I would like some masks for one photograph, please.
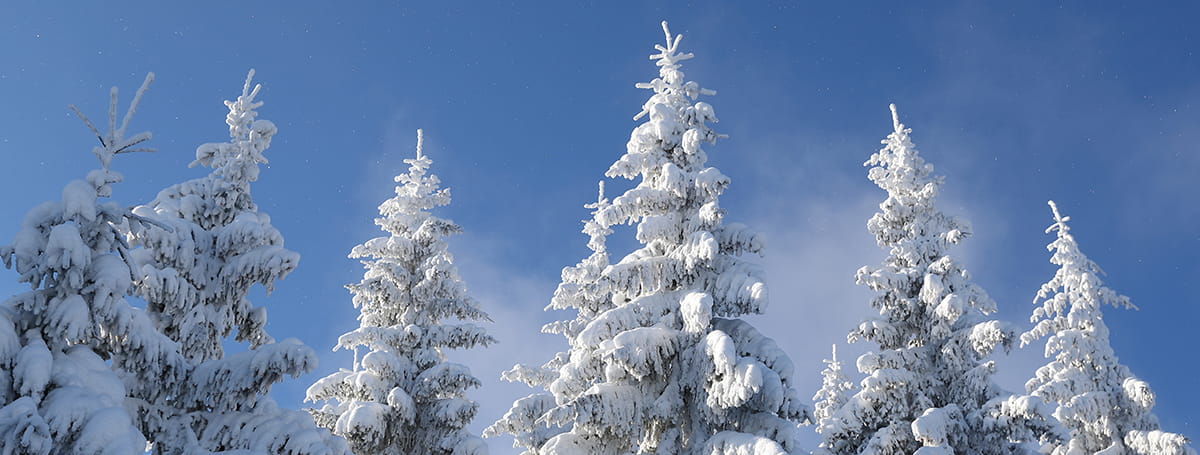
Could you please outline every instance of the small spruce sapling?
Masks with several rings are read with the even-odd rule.
[[[821,431],[822,423],[828,419],[850,399],[854,386],[842,371],[842,365],[837,356],[837,344],[832,346],[831,360],[824,360],[826,367],[822,372],[822,386],[813,397],[814,403],[814,413],[813,418],[817,426],[817,431]]]

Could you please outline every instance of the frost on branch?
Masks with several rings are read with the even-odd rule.
[[[345,443],[314,426],[303,411],[279,409],[267,395],[273,383],[311,371],[316,365],[316,353],[294,339],[276,343],[265,331],[266,309],[253,306],[246,296],[256,283],[271,291],[276,280],[293,271],[300,256],[284,248],[282,235],[271,225],[269,216],[259,211],[250,194],[250,184],[255,181],[276,128],[270,121],[257,119],[259,85],[252,83],[252,69],[237,100],[226,102],[230,141],[198,146],[195,163],[212,169],[206,176],[167,187],[151,202],[133,209],[135,214],[153,223],[130,233],[131,243],[144,247],[133,252],[135,294],[146,301],[146,314],[156,328],[178,344],[190,371],[185,380],[150,378],[146,387],[133,392],[139,400],[140,426],[148,433],[156,453],[181,453],[197,450],[246,450],[256,453],[320,454],[346,453]],[[234,340],[248,342],[250,350],[227,356],[223,348],[237,329]]]
[[[1000,407],[988,403],[1002,394],[991,378],[995,365],[987,358],[997,346],[1009,347],[1013,335],[1003,324],[983,319],[997,307],[984,291],[971,281],[967,271],[949,255],[949,250],[972,233],[969,224],[944,214],[934,204],[943,181],[921,157],[909,137],[911,131],[900,123],[893,104],[893,132],[882,142],[885,146],[867,160],[868,178],[888,194],[866,226],[889,255],[880,267],[864,267],[857,272],[857,282],[879,293],[870,303],[880,314],[864,321],[849,336],[849,341],[868,341],[877,344],[880,351],[864,354],[858,361],[858,369],[867,376],[853,397],[821,423],[822,448],[836,454],[883,453],[936,453],[995,454],[1020,452],[1020,441],[1011,435],[1024,433],[1016,426],[997,429],[993,424]]]
[[[490,434],[511,433],[528,453],[666,453],[697,454],[784,453],[797,451],[796,424],[811,418],[792,385],[792,363],[774,343],[738,317],[765,311],[768,293],[759,267],[741,256],[762,253],[764,241],[741,224],[725,224],[718,199],[731,180],[715,168],[705,166],[708,158],[702,147],[720,137],[708,124],[717,120],[712,107],[698,98],[715,93],[685,79],[680,64],[693,56],[679,52],[680,36],[672,34],[663,23],[666,41],[651,58],[659,68],[659,77],[636,86],[653,91],[634,120],[645,120],[632,131],[625,152],[605,175],[639,181],[637,186],[609,201],[601,195],[585,228],[593,254],[576,266],[568,268],[549,308],[577,310],[576,319],[547,325],[546,331],[563,334],[571,348],[539,368],[519,366],[508,375],[547,391],[517,402],[507,416],[488,430]],[[604,244],[610,225],[636,224],[636,239],[642,247],[611,264]]]
[[[1095,453],[1176,454],[1196,454],[1183,435],[1160,431],[1157,419],[1151,412],[1154,402],[1154,395],[1148,384],[1134,377],[1129,369],[1120,363],[1109,342],[1109,333],[1101,313],[1101,307],[1135,308],[1127,297],[1118,294],[1103,285],[1100,268],[1081,252],[1066,222],[1070,218],[1061,216],[1054,202],[1049,201],[1055,221],[1045,232],[1056,232],[1056,238],[1047,248],[1053,253],[1050,262],[1060,267],[1052,279],[1041,286],[1034,301],[1036,307],[1031,318],[1035,326],[1021,336],[1022,345],[1029,344],[1043,337],[1047,338],[1044,354],[1051,362],[1039,368],[1026,385],[1029,395],[1057,407],[1054,415],[1070,433],[1065,444],[1054,448],[1054,454]]]
[[[145,221],[110,199],[113,185],[123,179],[111,166],[114,157],[122,153],[151,150],[136,147],[150,138],[149,132],[126,137],[126,131],[137,106],[154,76],[149,74],[118,124],[116,88],[111,89],[107,130],[103,134],[77,109],[71,106],[102,144],[92,149],[101,167],[66,185],[61,200],[43,203],[29,212],[11,245],[0,247],[0,256],[32,289],[0,302],[0,445],[5,453],[39,454],[60,453],[139,454],[146,449],[146,436],[136,425],[138,400],[130,397],[145,389],[147,377],[179,380],[184,361],[175,342],[161,335],[141,311],[134,308],[124,298],[131,292],[131,248],[125,241],[126,232],[144,228]]]
[[[381,216],[374,221],[389,235],[371,239],[353,248],[349,257],[361,259],[366,270],[360,283],[346,286],[353,295],[353,303],[360,311],[360,327],[341,336],[336,349],[355,350],[355,364],[317,381],[307,391],[307,401],[324,402],[322,408],[309,410],[318,424],[347,439],[357,455],[394,453],[471,455],[487,453],[481,439],[464,430],[476,414],[478,404],[466,398],[466,390],[480,384],[465,366],[447,362],[442,350],[485,346],[496,341],[473,321],[491,321],[465,289],[444,238],[462,231],[454,222],[431,215],[430,210],[450,203],[450,193],[435,175],[426,175],[433,160],[422,154],[422,134],[419,129],[416,158],[404,160],[410,166],[408,172],[396,177],[395,195],[378,206]],[[361,347],[368,351],[359,362],[357,354]]]

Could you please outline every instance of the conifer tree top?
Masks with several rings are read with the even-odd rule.
[[[1010,346],[1011,330],[998,321],[985,320],[985,315],[996,310],[995,304],[983,289],[973,282],[964,267],[949,255],[950,249],[971,234],[969,224],[942,212],[934,205],[943,180],[919,154],[893,103],[890,107],[893,131],[881,142],[884,146],[867,159],[868,178],[888,194],[866,226],[889,255],[880,266],[860,268],[855,280],[878,293],[870,302],[879,315],[865,319],[848,336],[849,341],[868,340],[878,344],[879,352],[867,352],[856,361],[859,371],[867,375],[856,395],[836,412],[830,411],[821,423],[822,447],[836,454],[879,453],[910,453],[919,449],[979,453],[1003,453],[1012,448],[1011,434],[1019,429],[1014,424],[1002,429],[989,427],[988,407],[1000,391],[991,378],[995,365],[987,358],[997,346]]]
[[[1041,286],[1034,300],[1036,307],[1030,321],[1036,325],[1021,336],[1022,346],[1047,336],[1044,355],[1053,360],[1038,369],[1034,377],[1025,384],[1030,394],[1057,406],[1056,417],[1071,433],[1066,443],[1056,449],[1055,454],[1092,453],[1097,452],[1163,454],[1195,454],[1184,435],[1160,431],[1157,419],[1151,412],[1156,398],[1147,383],[1135,377],[1127,367],[1120,363],[1109,341],[1109,329],[1102,319],[1101,306],[1136,309],[1128,298],[1104,286],[1100,278],[1102,270],[1079,249],[1067,223],[1071,218],[1061,215],[1056,204],[1049,200],[1054,221],[1044,232],[1057,234],[1047,248],[1052,252],[1051,262],[1059,267],[1052,279]]]
[[[1022,346],[1029,344],[1035,340],[1069,328],[1078,328],[1092,330],[1091,336],[1108,345],[1108,332],[1100,313],[1100,306],[1108,305],[1118,308],[1137,309],[1127,297],[1116,293],[1103,285],[1099,277],[1103,272],[1099,266],[1083,254],[1070,231],[1070,217],[1062,216],[1055,201],[1048,201],[1054,221],[1044,232],[1056,234],[1056,239],[1046,247],[1053,253],[1050,262],[1061,267],[1053,278],[1039,289],[1033,303],[1043,302],[1030,317],[1035,327],[1021,336]]]
[[[873,166],[867,177],[889,193],[907,193],[925,200],[932,200],[936,195],[936,189],[931,186],[941,186],[941,177],[932,177],[933,166],[925,162],[916,149],[910,137],[912,130],[900,122],[896,104],[889,104],[894,130],[881,143],[886,146],[864,164]]]
[[[95,188],[99,197],[111,197],[110,184],[121,181],[121,175],[110,170],[111,163],[116,154],[139,152],[154,152],[153,148],[136,146],[151,139],[153,135],[149,132],[139,133],[127,138],[125,136],[128,127],[146,91],[156,76],[152,72],[147,74],[142,84],[137,91],[119,125],[117,123],[117,110],[118,88],[114,86],[110,90],[110,99],[108,115],[108,127],[106,133],[101,134],[96,127],[80,110],[73,105],[68,106],[99,139],[101,146],[93,147],[93,154],[100,160],[101,168],[88,174],[88,180]]]
[[[107,132],[101,134],[93,123],[74,106],[70,106],[102,144],[91,149],[101,165],[84,179],[68,182],[59,201],[49,201],[30,210],[11,246],[0,246],[0,255],[6,266],[13,266],[32,289],[0,301],[0,450],[15,453],[141,453],[146,447],[146,435],[138,425],[138,403],[128,397],[146,389],[169,394],[149,382],[153,380],[178,381],[183,358],[177,353],[178,345],[157,331],[142,312],[125,300],[133,284],[127,233],[154,223],[133,214],[115,202],[99,200],[111,196],[111,184],[123,180],[110,166],[115,155],[151,149],[135,147],[150,138],[149,132],[126,138],[126,131],[143,95],[154,77],[146,77],[119,125],[117,121],[117,88],[110,89]]]
[[[423,153],[423,130],[417,130],[416,157],[403,160],[409,165],[408,172],[395,176],[395,195],[382,203],[375,221],[388,235],[373,238],[353,248],[349,257],[360,258],[365,269],[361,282],[347,286],[353,295],[353,304],[360,309],[359,327],[339,337],[337,349],[351,349],[356,355],[351,369],[343,369],[317,381],[307,391],[306,401],[324,402],[321,408],[309,410],[318,424],[347,439],[357,455],[413,453],[448,455],[483,455],[488,451],[482,440],[464,429],[476,415],[477,404],[466,397],[466,389],[481,385],[465,366],[445,361],[445,350],[485,346],[496,341],[472,320],[490,320],[466,290],[443,237],[462,231],[455,223],[432,215],[428,210],[451,203],[449,189],[440,187],[440,179],[428,172],[433,161]],[[359,348],[369,351],[359,361]]]
[[[707,158],[700,144],[714,142],[719,137],[708,124],[717,120],[711,106],[697,98],[715,93],[685,79],[679,63],[693,56],[679,51],[680,38],[663,23],[665,43],[654,46],[658,77],[636,87],[653,91],[634,120],[644,120],[631,131],[625,152],[605,174],[637,181],[637,185],[607,203],[601,192],[593,219],[584,224],[594,253],[576,266],[566,268],[552,307],[577,308],[578,318],[547,327],[566,336],[572,349],[538,369],[518,365],[505,377],[545,387],[549,393],[522,398],[488,433],[509,432],[531,453],[781,453],[796,450],[795,425],[811,417],[792,385],[792,363],[776,344],[737,316],[763,312],[768,298],[760,267],[741,256],[762,253],[763,239],[743,225],[723,224],[719,199],[730,179],[706,164]],[[640,247],[610,266],[603,241],[610,225],[635,223]]]

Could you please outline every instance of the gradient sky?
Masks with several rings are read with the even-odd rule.
[[[363,269],[346,255],[352,246],[380,233],[371,221],[423,127],[434,171],[452,191],[454,203],[440,212],[467,230],[449,242],[468,287],[497,322],[490,328],[501,343],[483,351],[453,354],[486,382],[471,395],[482,403],[477,428],[492,422],[529,389],[497,381],[498,374],[516,362],[540,363],[566,345],[560,337],[538,334],[541,323],[570,315],[543,313],[562,269],[587,255],[580,222],[606,168],[620,156],[647,92],[633,86],[657,75],[649,56],[666,19],[696,58],[683,64],[686,76],[719,93],[710,98],[727,138],[707,148],[711,162],[734,182],[722,199],[729,221],[746,223],[768,234],[767,276],[773,302],[767,316],[749,319],[793,356],[802,396],[812,396],[831,343],[840,343],[849,357],[869,346],[845,346],[845,333],[868,312],[869,292],[853,284],[855,269],[884,259],[864,225],[885,194],[868,181],[862,164],[891,129],[887,104],[895,102],[921,153],[947,179],[939,207],[973,222],[976,234],[954,253],[1001,306],[999,316],[1026,330],[1037,286],[1051,278],[1048,198],[1057,200],[1084,252],[1107,270],[1106,284],[1131,298],[1141,311],[1105,309],[1117,356],[1158,393],[1157,413],[1165,429],[1200,439],[1196,324],[1200,210],[1198,206],[1200,90],[1196,2],[1178,2],[1149,9],[1108,2],[964,2],[947,8],[903,7],[893,2],[553,2],[250,2],[11,2],[0,3],[0,148],[5,178],[0,180],[0,244],[12,240],[27,209],[58,196],[65,183],[98,166],[90,153],[95,139],[65,106],[75,104],[94,118],[103,117],[109,86],[118,85],[126,101],[149,70],[158,75],[130,130],[151,130],[157,155],[122,155],[112,166],[128,178],[114,188],[114,199],[130,206],[146,202],[162,187],[205,174],[187,167],[198,144],[227,140],[222,101],[237,96],[247,70],[254,67],[263,86],[261,116],[280,127],[253,196],[301,258],[299,269],[255,302],[269,309],[269,330],[276,338],[297,337],[322,354],[318,371],[277,386],[272,394],[284,407],[298,407],[310,382],[352,362],[347,352],[329,352],[338,336],[358,325],[345,283],[358,282]],[[1039,344],[1000,359],[1002,385],[1016,391],[1043,360]],[[622,228],[610,240],[614,256],[633,248],[631,229]],[[0,286],[5,296],[19,291],[15,273],[5,271]],[[489,440],[494,454],[510,453],[508,439]],[[611,181],[611,192],[631,186]]]

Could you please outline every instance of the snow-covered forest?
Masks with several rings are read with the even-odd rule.
[[[1177,175],[1200,167],[1182,163],[1164,178],[1135,163],[1138,151],[1118,160],[1120,180],[1106,179],[1090,157],[1078,163],[1049,153],[1033,178],[996,156],[971,151],[972,136],[1027,135],[1035,139],[1006,143],[1035,148],[1047,125],[982,123],[941,117],[952,101],[917,101],[901,83],[886,89],[851,141],[796,126],[787,109],[770,111],[770,121],[744,122],[777,101],[754,89],[797,54],[710,55],[719,28],[673,21],[621,32],[644,44],[626,56],[579,40],[537,58],[568,67],[612,66],[609,85],[572,88],[546,81],[539,106],[484,106],[451,96],[450,118],[425,127],[419,108],[373,120],[371,103],[396,97],[388,87],[332,85],[288,99],[272,85],[298,75],[220,63],[221,80],[196,85],[226,88],[200,96],[217,106],[182,104],[200,89],[165,81],[180,72],[119,72],[68,106],[55,106],[41,93],[22,112],[65,112],[55,131],[3,130],[9,179],[0,252],[5,267],[0,305],[0,454],[794,454],[1193,454],[1196,350],[1185,331],[1197,314],[1186,281],[1200,239],[1161,244],[1141,257],[1112,251],[1161,238],[1195,237],[1196,214]],[[1140,213],[1099,211],[1125,202],[1094,200],[1123,191],[1176,197],[1163,216],[1162,201],[1135,201]],[[1091,235],[1124,224],[1146,225],[1155,238],[1132,237]],[[1155,260],[1175,268],[1158,277],[1137,265]],[[722,59],[762,66],[763,73],[725,68]],[[355,152],[365,134],[378,135],[372,154]],[[507,89],[481,73],[469,79],[503,94]],[[1161,120],[1158,136],[1192,137]],[[1021,192],[1019,211],[1011,201],[980,196]],[[589,119],[613,110],[627,114],[598,124]],[[356,180],[337,181],[346,165],[358,170]],[[529,72],[524,87],[537,89],[543,76]],[[341,147],[317,148],[311,137],[325,137]],[[1121,124],[1090,130],[1121,136]],[[1013,103],[992,92],[982,103]],[[358,112],[340,109],[348,100],[364,104]],[[460,136],[483,150],[459,150]],[[983,94],[957,88],[954,99]],[[1163,141],[1177,156],[1189,148]]]

